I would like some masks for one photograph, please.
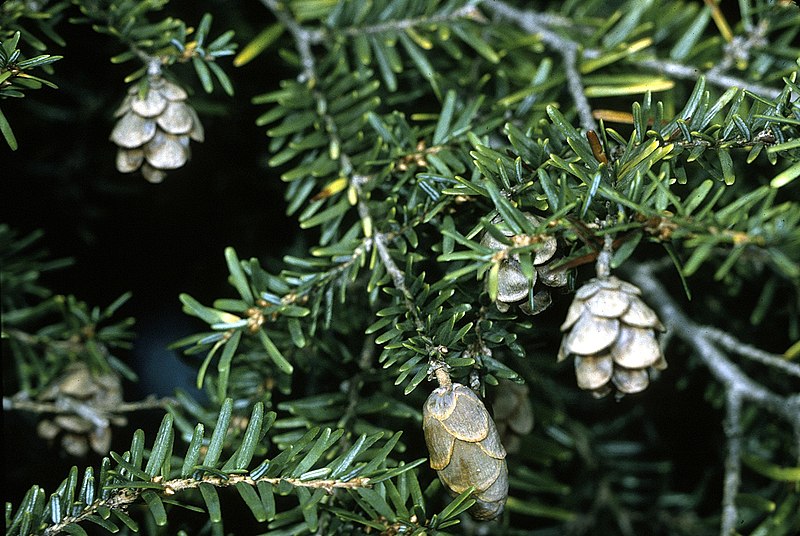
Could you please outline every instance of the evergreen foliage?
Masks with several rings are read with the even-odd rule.
[[[235,108],[233,68],[255,77],[280,71],[284,79],[252,99],[262,114],[252,120],[266,131],[270,172],[285,183],[286,214],[300,226],[291,252],[277,263],[268,251],[244,259],[232,246],[220,253],[231,291],[208,304],[184,292],[179,302],[200,328],[173,344],[195,367],[203,398],[178,390],[173,398],[104,405],[65,380],[78,362],[93,374],[136,379],[121,355],[132,345],[133,321],[121,317],[128,293],[103,308],[53,293],[39,276],[67,264],[32,247],[41,234],[22,236],[7,225],[0,226],[5,410],[51,415],[65,435],[87,433],[76,420],[106,431],[136,410],[157,408],[164,416],[158,429],[113,432],[131,439],[122,450],[105,453],[98,467],[73,468],[56,490],[33,485],[18,504],[6,503],[6,535],[114,533],[238,534],[233,505],[244,506],[263,534],[650,534],[786,536],[800,532],[800,180],[800,9],[787,1],[741,0],[730,10],[716,2],[629,0],[538,3],[470,0],[265,0],[257,34],[236,54],[233,29],[212,35],[209,13],[195,27],[162,13],[167,0],[6,1],[0,8],[0,103],[6,112],[21,97],[58,89],[44,78],[60,69],[49,49],[66,44],[58,32],[70,25],[108,37],[110,62],[134,65],[112,93],[144,99],[156,78],[227,95],[220,106]],[[635,284],[658,318],[646,327],[665,327],[660,347],[670,366],[646,391],[615,400],[595,400],[577,387],[572,367],[558,362],[561,329],[575,290],[610,271]],[[507,405],[511,382],[528,386],[520,406],[532,408],[536,426],[512,441],[504,432],[509,489],[505,512],[495,521],[473,521],[474,486],[452,498],[430,467],[422,429],[422,407],[436,380],[471,387],[489,407]],[[698,412],[718,430],[700,466],[685,463]],[[528,297],[507,304],[500,299],[512,263]],[[0,111],[0,128],[10,149],[19,146],[9,116]],[[554,272],[567,283],[545,291],[544,282]]]

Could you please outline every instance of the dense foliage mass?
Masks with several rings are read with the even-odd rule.
[[[49,453],[75,464],[53,487],[32,486],[6,503],[6,535],[109,532],[168,534],[649,534],[786,536],[800,532],[800,129],[800,10],[788,1],[741,0],[734,6],[678,0],[528,2],[477,0],[266,0],[201,6],[154,0],[5,1],[0,9],[0,130],[15,162],[3,162],[2,182],[25,216],[1,226],[4,412],[27,415],[14,434],[49,444]],[[24,189],[27,180],[54,186],[53,198],[82,206],[73,233],[90,241],[105,220],[95,194],[135,197],[145,188],[164,216],[166,248],[140,250],[160,271],[188,256],[225,269],[229,286],[210,296],[193,283],[202,270],[182,270],[179,303],[161,280],[146,283],[162,304],[192,317],[194,332],[171,343],[194,368],[198,390],[137,399],[122,388],[143,370],[129,359],[137,331],[125,311],[131,295],[99,291],[111,305],[99,308],[51,287],[49,273],[69,263],[43,253],[40,232],[27,233],[48,193]],[[86,284],[87,292],[123,288],[132,274],[118,271]],[[46,134],[50,124],[90,133],[85,151],[72,154],[79,141]],[[288,221],[293,226],[278,252],[257,246]],[[144,410],[158,412],[160,422],[134,430],[126,424]],[[94,44],[78,70],[69,58],[88,34]],[[268,138],[229,126],[243,111]],[[208,226],[171,235],[191,213]],[[48,104],[47,94],[74,94],[73,106]],[[247,171],[248,150],[262,155],[266,164]],[[273,211],[275,191],[282,191],[286,216]],[[186,209],[205,189],[214,200]],[[87,66],[91,52],[112,62]],[[216,229],[231,229],[221,240],[211,240]],[[134,247],[117,237],[110,248]],[[7,466],[24,455],[7,451]],[[75,459],[99,454],[97,465]],[[252,104],[238,89],[253,89]]]

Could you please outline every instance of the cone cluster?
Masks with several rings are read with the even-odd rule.
[[[620,394],[636,393],[645,389],[655,371],[666,369],[667,365],[656,338],[656,332],[665,330],[654,311],[640,299],[640,288],[612,276],[591,280],[577,291],[561,329],[564,335],[558,357],[559,361],[574,356],[577,381],[579,388],[591,391],[596,398],[608,395],[615,387]]]
[[[498,277],[498,290],[495,302],[498,309],[502,312],[507,312],[512,304],[519,303],[523,312],[533,315],[542,312],[551,304],[552,300],[548,290],[540,290],[534,294],[532,304],[528,301],[529,291],[538,280],[548,287],[561,287],[567,284],[568,274],[563,271],[553,271],[552,266],[560,257],[556,257],[557,241],[555,237],[549,236],[542,241],[540,249],[536,250],[532,261],[535,271],[531,281],[523,274],[518,254],[507,256],[500,261]],[[505,250],[508,246],[486,232],[481,241],[482,245],[498,251]],[[543,220],[529,213],[525,213],[526,218],[537,227]],[[503,235],[513,237],[513,232],[508,229],[503,229]],[[492,223],[498,223],[502,221],[498,219]],[[519,240],[528,239],[523,237]]]
[[[165,170],[176,169],[184,165],[190,156],[190,139],[200,142],[204,140],[204,131],[196,112],[186,101],[187,93],[179,86],[164,79],[159,75],[152,75],[149,79],[149,86],[146,94],[141,95],[138,84],[132,86],[122,104],[114,115],[119,118],[109,138],[119,147],[116,160],[116,167],[120,172],[127,173],[141,169],[143,176],[149,181],[155,183],[162,182],[166,175]]]
[[[59,439],[64,449],[73,456],[84,456],[90,448],[97,453],[105,456],[109,452],[111,437],[111,424],[121,426],[127,423],[124,417],[107,418],[123,401],[122,388],[119,376],[113,373],[93,374],[84,363],[77,363],[69,367],[65,374],[38,397],[38,401],[51,402],[71,410],[88,409],[85,416],[79,412],[59,414],[50,419],[44,419],[38,424],[37,432],[40,437],[49,440]],[[87,415],[92,415],[97,418],[89,419]]]
[[[472,486],[476,502],[468,511],[473,518],[481,520],[495,519],[503,510],[508,492],[508,473],[505,459],[506,455],[494,422],[479,397],[469,387],[456,383],[434,389],[423,407],[423,430],[430,457],[430,464],[448,490],[454,495],[462,493]]]

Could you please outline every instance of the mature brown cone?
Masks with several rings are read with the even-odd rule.
[[[124,173],[133,172],[141,168],[143,176],[150,182],[160,182],[167,176],[164,170],[175,169],[184,165],[190,156],[189,139],[202,142],[204,138],[204,132],[198,116],[192,107],[186,103],[187,93],[179,86],[163,79],[160,75],[151,75],[148,80],[150,87],[143,98],[139,93],[139,85],[135,84],[129,88],[127,96],[115,114],[119,119],[112,132],[110,138],[119,147],[116,162],[117,169]]]
[[[60,435],[61,444],[68,453],[75,456],[84,456],[90,448],[100,455],[107,455],[110,446],[111,436],[111,424],[122,426],[126,423],[125,417],[107,417],[123,401],[121,381],[118,375],[114,373],[93,374],[84,363],[75,363],[69,367],[63,376],[38,396],[38,400],[44,402],[52,402],[76,412],[57,415],[51,419],[42,419],[37,428],[37,432],[41,438],[51,440]]]
[[[535,270],[533,278],[530,283],[522,271],[518,254],[514,254],[503,259],[500,264],[498,278],[498,294],[495,302],[499,311],[506,312],[512,304],[520,302],[520,307],[525,313],[533,315],[542,312],[551,304],[552,300],[548,290],[541,290],[534,295],[532,308],[528,302],[529,289],[538,281],[549,287],[560,287],[566,285],[568,278],[566,271],[552,271],[551,266],[559,259],[555,257],[557,247],[557,241],[555,237],[547,237],[542,243],[542,247],[534,252],[533,263]],[[481,245],[500,251],[508,247],[487,232],[481,240]],[[540,225],[543,220],[531,214],[525,213],[526,218],[535,225]],[[508,229],[503,229],[503,235],[513,237],[513,233]],[[493,223],[503,222],[498,217]],[[520,241],[524,240],[529,237],[521,237]]]
[[[649,385],[650,377],[657,370],[664,370],[667,365],[656,338],[656,332],[665,330],[655,313],[640,298],[641,290],[637,287],[613,276],[591,280],[578,290],[561,329],[565,333],[558,356],[559,362],[570,356],[574,356],[577,381],[580,388],[592,391],[595,397],[599,398],[613,391],[612,385],[622,394],[638,393]]]
[[[494,423],[483,403],[473,391],[464,385],[455,383],[435,389],[428,398],[423,409],[423,430],[430,457],[430,464],[448,490],[454,495],[462,493],[472,486],[476,502],[468,511],[473,518],[480,520],[491,520],[500,515],[503,510],[508,492],[508,473],[505,458],[506,452],[502,445]]]

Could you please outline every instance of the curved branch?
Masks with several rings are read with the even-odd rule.
[[[649,298],[650,302],[658,312],[663,322],[673,334],[688,343],[711,372],[713,376],[723,384],[727,390],[738,389],[741,393],[743,400],[751,401],[786,419],[795,427],[800,427],[800,394],[786,397],[779,395],[752,379],[730,360],[724,352],[719,349],[717,337],[708,333],[718,330],[700,325],[691,320],[678,306],[658,280],[653,266],[649,264],[640,264],[632,271],[632,279]]]
[[[800,365],[786,360],[782,356],[764,351],[760,349],[742,342],[732,335],[716,328],[710,327],[706,327],[706,335],[710,338],[718,342],[720,346],[730,352],[774,368],[793,376],[800,378]]]
[[[752,83],[746,80],[725,74],[713,69],[704,71],[696,67],[662,59],[642,59],[634,62],[647,69],[676,78],[696,80],[703,76],[707,82],[722,88],[737,87],[770,99],[775,99],[781,94],[781,90]],[[591,57],[598,55],[600,51],[592,50],[587,50],[584,55]]]
[[[688,344],[717,380],[722,383],[726,391],[726,417],[723,429],[727,440],[721,526],[721,536],[730,536],[737,525],[738,512],[735,500],[740,485],[741,439],[740,413],[743,402],[750,401],[782,417],[791,424],[795,437],[800,437],[800,394],[781,396],[754,380],[733,363],[720,348],[728,344],[720,341],[719,330],[697,324],[684,313],[656,277],[656,270],[653,264],[641,264],[632,271],[632,281],[640,287],[660,316],[668,331]]]

